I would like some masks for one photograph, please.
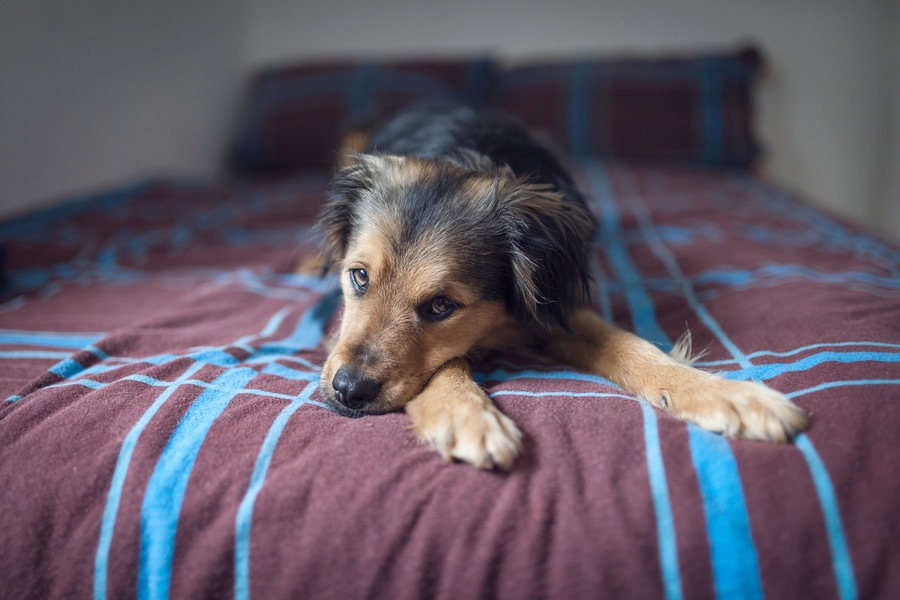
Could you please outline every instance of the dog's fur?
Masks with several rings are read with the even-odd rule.
[[[521,433],[472,379],[466,359],[477,349],[533,349],[607,378],[656,407],[708,429],[738,438],[785,442],[806,425],[806,414],[781,394],[757,383],[727,380],[689,367],[683,343],[672,356],[609,324],[588,309],[588,263],[594,224],[581,194],[557,160],[521,128],[502,119],[455,106],[423,105],[397,116],[368,137],[356,131],[350,145],[363,152],[346,155],[320,219],[325,266],[339,272],[345,303],[338,339],[322,370],[321,388],[328,401],[346,414],[359,415],[406,409],[419,438],[449,459],[454,458],[482,468],[509,468],[521,447]]]

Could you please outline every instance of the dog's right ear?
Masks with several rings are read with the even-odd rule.
[[[384,194],[386,189],[403,181],[402,173],[407,162],[406,157],[384,154],[349,153],[341,163],[343,167],[339,169],[330,187],[328,199],[320,215],[318,227],[322,235],[323,274],[333,269],[343,260],[358,217],[360,201],[367,196],[371,200]]]
[[[330,187],[328,199],[319,216],[318,227],[322,235],[323,274],[329,272],[339,264],[345,255],[353,226],[355,208],[361,196],[372,187],[375,175],[374,156],[354,153],[347,153],[341,162],[342,166],[336,174]]]
[[[349,153],[341,162],[342,166],[332,181],[327,200],[319,216],[319,229],[322,234],[322,257],[324,261],[322,272],[326,273],[335,267],[343,260],[355,226],[358,219],[360,205],[367,197],[370,202],[375,202],[394,186],[402,185],[405,180],[403,174],[407,159],[402,156],[395,156],[391,154],[361,154]]]

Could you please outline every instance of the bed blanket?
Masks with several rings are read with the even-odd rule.
[[[327,408],[317,389],[325,338],[339,317],[340,299],[334,280],[293,274],[296,265],[314,252],[313,222],[327,181],[317,172],[279,181],[214,184],[151,180],[82,198],[0,225],[6,256],[6,289],[0,313],[0,598],[199,598],[585,598],[589,597],[694,598],[900,598],[900,247],[810,207],[786,191],[740,172],[585,162],[575,170],[600,222],[594,275],[597,311],[666,349],[688,328],[696,349],[707,349],[699,364],[729,378],[759,380],[783,392],[812,414],[812,427],[791,446],[728,440],[668,416],[595,376],[534,357],[492,353],[474,366],[477,380],[525,432],[524,453],[509,473],[485,472],[445,461],[415,440],[404,413],[350,420]]]

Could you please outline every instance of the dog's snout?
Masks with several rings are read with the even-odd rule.
[[[339,369],[332,380],[332,385],[338,402],[351,409],[359,409],[374,400],[380,392],[381,384],[367,377],[360,371],[352,367],[344,366]]]

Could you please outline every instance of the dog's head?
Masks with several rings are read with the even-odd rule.
[[[380,155],[356,155],[337,175],[320,221],[326,265],[339,272],[345,304],[338,340],[323,369],[322,388],[327,398],[342,407],[365,413],[378,413],[402,408],[444,363],[496,338],[514,323],[565,323],[566,312],[584,295],[587,284],[587,252],[593,221],[580,204],[567,202],[548,186],[533,184],[515,177],[509,169],[481,163],[472,169],[452,161]]]

